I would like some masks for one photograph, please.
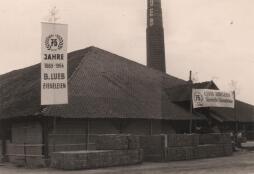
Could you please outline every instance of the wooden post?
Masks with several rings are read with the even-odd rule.
[[[192,118],[190,118],[190,124],[189,124],[189,133],[192,134],[192,124],[193,124],[193,121]],[[193,109],[192,109],[192,101],[191,101],[191,104],[190,103],[191,117],[193,112]],[[192,100],[192,99],[191,99]]]
[[[89,144],[89,139],[90,125],[90,121],[91,120],[87,119],[87,130],[86,143],[86,150],[88,150]]]
[[[152,127],[152,120],[149,121],[150,125],[149,123],[150,126],[149,127],[149,134],[152,135],[153,134]]]
[[[43,137],[43,147],[44,145],[43,149],[44,155],[46,160],[47,159],[49,158],[49,146],[48,135],[49,137],[48,132],[48,119],[46,118],[41,121],[42,129],[43,133],[42,131]]]

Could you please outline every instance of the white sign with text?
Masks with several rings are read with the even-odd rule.
[[[234,94],[233,92],[229,92],[217,90],[203,89],[193,89],[192,92],[192,94],[193,108],[208,107],[223,107],[234,108],[235,104],[235,99]]]
[[[68,104],[68,89],[67,82],[68,78],[67,73],[67,39],[68,27],[66,24],[48,23],[42,23],[41,51],[41,105],[49,105],[64,104]]]

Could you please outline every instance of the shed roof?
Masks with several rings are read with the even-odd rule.
[[[236,106],[235,110],[231,108],[220,108],[212,107],[209,109],[210,115],[211,116],[217,120],[221,122],[232,122],[236,121],[243,122],[254,122],[254,106],[238,100],[236,100]],[[180,85],[165,89],[166,92],[170,100],[171,101],[177,104],[180,104],[184,102],[187,106],[191,104],[188,104],[191,99],[192,88],[197,89],[213,89],[218,90],[218,88],[214,82],[213,81],[209,81],[209,82],[196,83],[192,84],[191,83]]]
[[[171,101],[178,102],[189,101],[191,98],[192,89],[219,89],[213,81],[205,81],[207,82],[197,83],[189,83],[191,82],[184,84],[167,88],[165,90],[168,96]]]
[[[237,100],[235,105],[235,109],[229,108],[212,108],[210,109],[213,114],[215,114],[223,120],[223,121],[228,122],[232,122],[236,121],[243,122],[254,122],[254,106]]]

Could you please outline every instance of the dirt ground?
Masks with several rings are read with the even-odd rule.
[[[17,168],[9,164],[5,164],[0,166],[0,174],[61,174],[119,174],[172,174],[221,174],[219,173],[228,174],[254,174],[254,152],[248,152],[238,152],[233,154],[235,155],[228,157],[216,158],[210,159],[206,159],[190,161],[173,162],[165,163],[144,163],[140,165],[133,166],[119,167],[114,167],[103,169],[90,170],[76,171],[61,171],[53,169],[35,169]]]

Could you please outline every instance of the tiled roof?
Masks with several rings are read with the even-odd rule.
[[[185,84],[187,83],[182,80],[149,68],[145,66],[95,47],[90,47],[86,49],[73,52],[68,55],[68,74],[69,78],[68,82],[69,98],[69,105],[46,106],[42,108],[40,105],[40,64],[35,65],[27,68],[11,72],[0,76],[0,119],[6,118],[37,115],[54,116],[69,118],[136,118],[159,119],[185,120],[192,119],[201,119],[193,115],[188,111],[169,101],[168,97],[163,89]]]
[[[9,73],[0,76],[0,119],[25,116],[30,116],[40,112],[42,108],[40,105],[40,64],[38,64],[22,69],[13,71]],[[77,66],[86,53],[90,49],[84,49],[68,54],[69,59],[68,60],[68,76],[70,77],[75,70]]]
[[[163,85],[173,86],[186,83],[185,81],[176,78],[165,74],[119,56],[97,48],[93,48],[82,60],[69,82],[69,104],[60,106],[50,106],[45,110],[44,115],[55,116],[55,115],[68,118],[84,118],[132,118],[155,119],[176,119],[183,120],[192,118],[195,119],[196,117],[180,107],[170,102],[163,90]],[[165,112],[162,110],[163,104],[168,108]]]

